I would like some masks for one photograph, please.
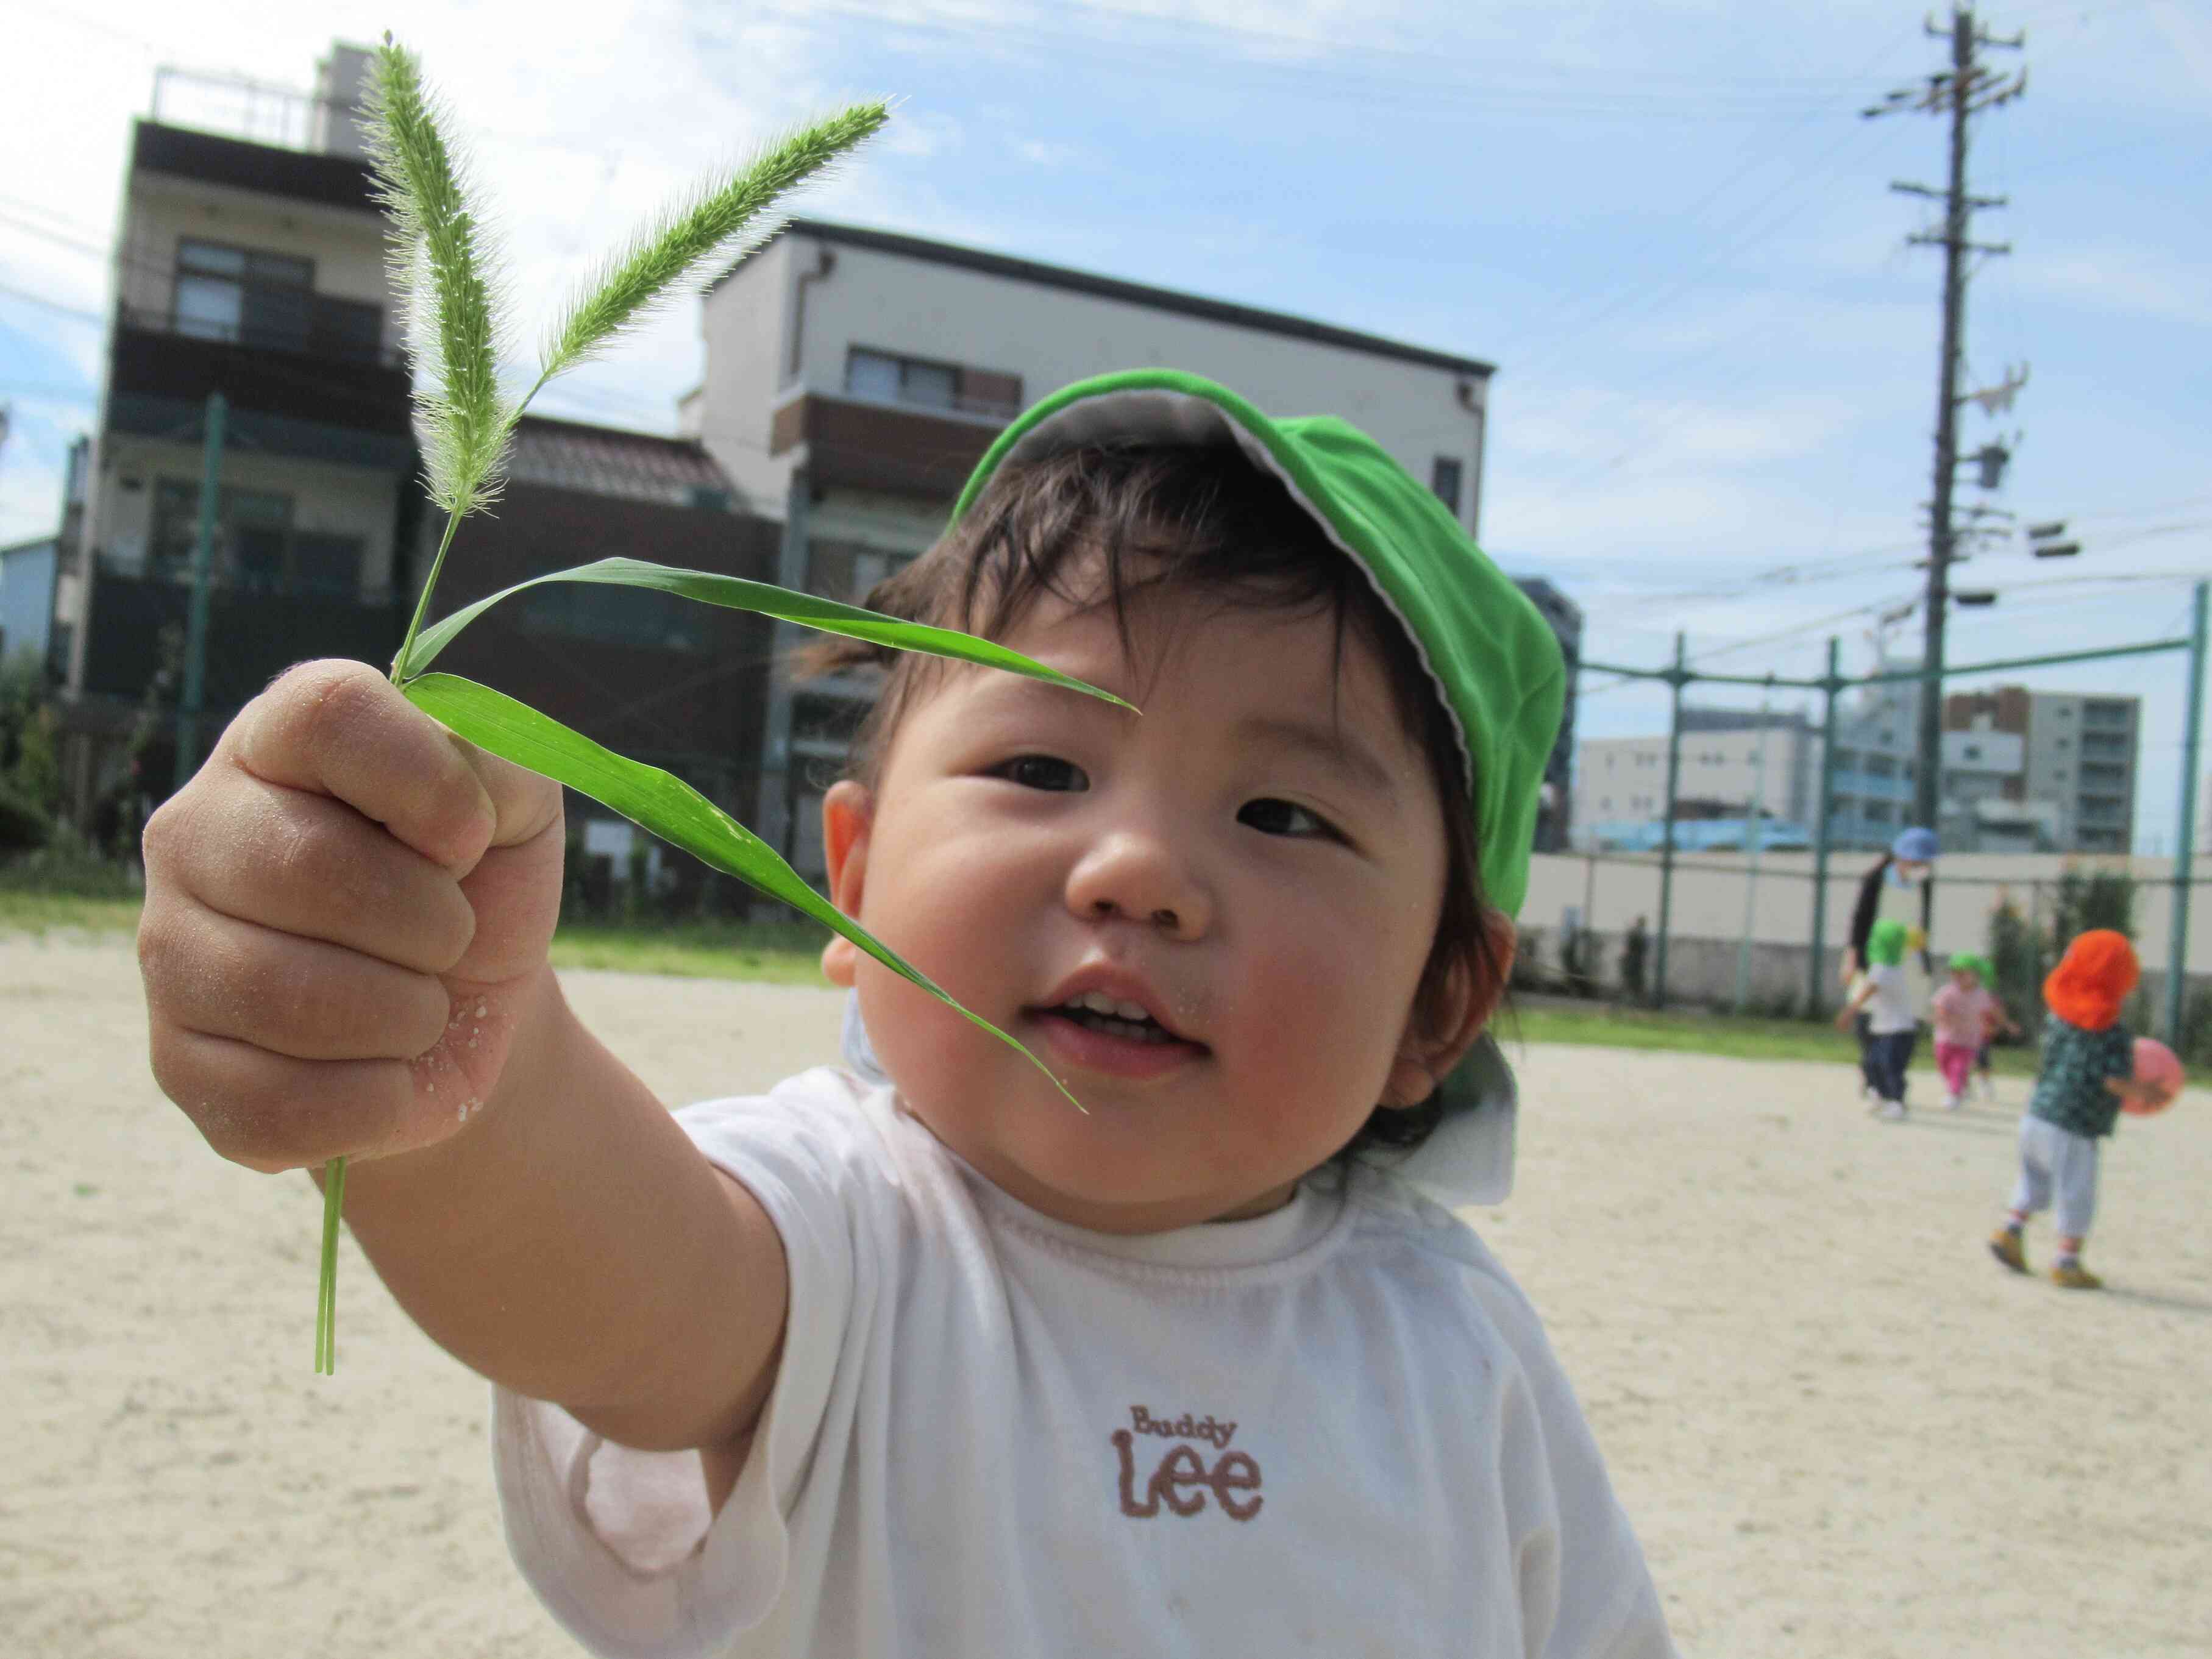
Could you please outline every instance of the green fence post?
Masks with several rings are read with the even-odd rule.
[[[2198,581],[2193,590],[2189,683],[2170,929],[2165,1019],[2167,1042],[2179,1051],[2182,1047],[2194,819],[2206,663],[2208,585]]]
[[[1832,635],[1828,641],[1826,675],[1822,685],[1825,697],[1821,759],[1816,811],[1814,871],[1807,1006],[1808,1018],[1817,1019],[1825,1014],[1824,986],[1825,932],[1826,917],[1826,881],[1831,845],[1831,823],[1836,747],[1836,710],[1838,689],[1839,641]]]
[[[1671,690],[1670,731],[1662,844],[1662,876],[1652,1006],[1662,1008],[1666,1005],[1672,882],[1675,846],[1674,817],[1679,775],[1682,689],[1686,679],[1686,634],[1677,631],[1673,671],[1667,676]]]

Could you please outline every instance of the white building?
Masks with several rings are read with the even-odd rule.
[[[1445,501],[1471,532],[1480,526],[1489,363],[1279,313],[918,238],[799,218],[719,279],[704,299],[705,378],[681,404],[681,422],[738,486],[744,509],[784,521],[781,584],[852,599],[933,543],[965,477],[1011,417],[1044,395],[1081,379],[1118,369],[1170,366],[1217,379],[1272,414],[1336,413],[1362,427]],[[869,688],[819,678],[773,691],[763,745],[759,832],[809,873],[819,873],[819,796],[844,753],[851,709]]]
[[[1764,817],[1801,825],[1809,823],[1812,795],[1818,787],[1819,735],[1802,713],[1684,708],[1676,795],[1681,806],[1708,817]],[[1595,846],[1607,826],[1634,825],[1658,820],[1663,812],[1669,742],[1660,736],[1586,739],[1577,744],[1573,787],[1575,840],[1577,846]]]

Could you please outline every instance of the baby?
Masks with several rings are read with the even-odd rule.
[[[495,1464],[512,1551],[555,1617],[602,1655],[1340,1653],[1660,1656],[1672,1651],[1657,1596],[1589,1431],[1528,1303],[1470,1230],[1433,1200],[1501,1196],[1512,1121],[1510,1076],[1483,1030],[1505,983],[1542,770],[1561,712],[1564,665],[1550,630],[1437,503],[1367,437],[1335,419],[1274,420],[1196,376],[1144,370],[1068,387],[1018,420],[983,460],[938,546],[872,597],[878,609],[979,632],[1127,699],[1140,714],[1022,678],[901,655],[823,818],[831,896],[879,939],[1044,1060],[1083,1109],[1022,1056],[840,939],[823,963],[857,998],[853,1060],[672,1115],[568,1009],[546,958],[561,888],[561,792],[453,738],[359,665],[296,669],[243,712],[199,775],[149,825],[143,956],[161,1084],[224,1156],[273,1172],[350,1156],[345,1218],[392,1291],[430,1335],[495,1383]]]

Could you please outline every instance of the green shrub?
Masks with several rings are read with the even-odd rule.
[[[0,890],[104,898],[136,898],[143,884],[134,867],[102,856],[65,822],[54,826],[48,842],[37,849],[12,858],[0,859]]]
[[[54,823],[48,812],[18,791],[8,780],[0,779],[0,854],[33,850],[46,846],[53,836]]]

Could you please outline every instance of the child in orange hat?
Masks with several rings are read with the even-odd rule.
[[[2129,940],[2116,930],[2097,929],[2077,935],[2044,984],[2048,1014],[2043,1041],[2041,1071],[2021,1129],[2021,1173],[2005,1224],[1990,1238],[1990,1249],[1999,1261],[2017,1273],[2027,1271],[2021,1232],[2029,1215],[2055,1204],[2059,1254],[2050,1275],[2062,1288],[2100,1289],[2102,1281],[2081,1264],[2080,1255],[2094,1212],[2100,1139],[2111,1134],[2124,1100],[2162,1105],[2170,1097],[2164,1086],[2135,1080],[2132,1032],[2118,1019],[2123,1004],[2139,980],[2139,964]]]

